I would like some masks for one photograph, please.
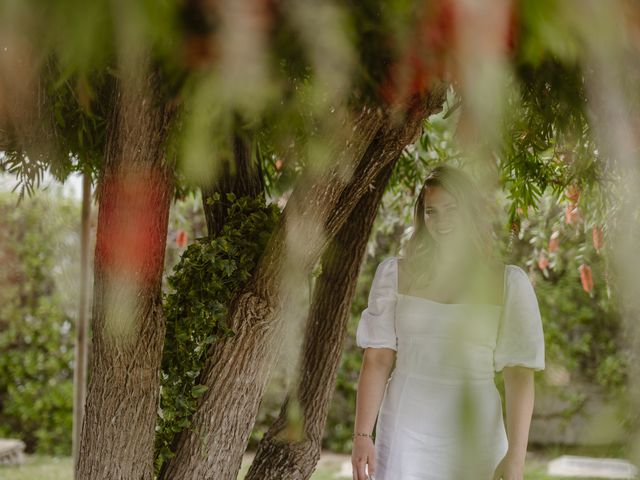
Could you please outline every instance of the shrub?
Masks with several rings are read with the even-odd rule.
[[[57,282],[66,256],[74,247],[71,233],[78,231],[79,209],[71,201],[43,192],[32,198],[27,198],[16,208],[14,195],[0,194],[0,217],[3,227],[0,231],[0,261],[3,266],[0,272],[0,368],[0,436],[17,437],[26,442],[27,451],[59,455],[70,454],[73,402],[73,322],[69,312],[73,305],[67,304]]]

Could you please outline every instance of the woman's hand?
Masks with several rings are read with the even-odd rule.
[[[524,461],[518,456],[507,452],[496,468],[492,480],[523,480],[524,476]]]
[[[352,454],[353,480],[363,480],[372,479],[375,472],[375,446],[372,438],[359,435],[355,437],[353,445]],[[365,464],[367,467],[367,475],[365,472]]]

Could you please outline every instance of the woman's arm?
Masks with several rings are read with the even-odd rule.
[[[508,442],[508,451],[498,465],[494,473],[493,480],[522,480],[524,476],[524,470],[530,425],[533,411],[534,397],[534,380],[533,369],[522,366],[504,366],[503,375],[505,384],[506,418],[506,427]]]
[[[527,448],[530,425],[533,412],[534,400],[534,380],[533,369],[520,366],[509,366],[504,368],[505,395],[506,409],[506,427],[509,446],[508,452],[524,463]]]
[[[363,433],[372,434],[374,426],[382,400],[389,375],[395,361],[396,352],[390,348],[365,348],[358,383],[356,398],[356,407],[354,433]],[[375,473],[374,443],[370,437],[355,435],[354,440],[354,445],[352,457],[352,462],[355,480],[364,480],[367,478],[364,466],[368,464],[367,471],[369,477]]]
[[[354,432],[373,433],[374,424],[381,404],[386,384],[395,359],[395,351],[388,348],[366,348],[364,354],[358,382],[357,393]]]

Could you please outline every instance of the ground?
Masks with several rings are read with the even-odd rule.
[[[26,464],[20,467],[0,466],[0,480],[72,480],[72,462],[70,458],[58,458],[42,456],[28,456]],[[323,452],[319,465],[312,477],[312,480],[348,480],[352,478],[350,473],[346,475],[337,475],[348,469],[350,464],[350,456],[327,452]],[[544,452],[537,452],[529,451],[527,455],[527,469],[525,475],[525,480],[552,480],[552,477],[545,475],[546,463],[549,459],[566,452],[559,452],[553,450]],[[241,480],[249,467],[253,454],[246,454],[239,478]],[[580,480],[597,480],[595,479],[581,478]],[[572,480],[565,477],[563,480]]]

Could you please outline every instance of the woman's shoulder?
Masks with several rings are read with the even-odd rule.
[[[376,274],[379,278],[384,278],[395,285],[398,277],[397,273],[398,269],[398,256],[387,256],[381,260],[378,264]]]
[[[376,270],[376,277],[388,277],[390,278],[395,276],[397,265],[397,257],[393,256],[388,256],[379,261]]]
[[[508,276],[508,280],[513,281],[517,281],[521,280],[525,278],[528,279],[529,275],[521,266],[514,264],[505,264],[505,272]]]
[[[511,280],[516,277],[528,276],[527,272],[523,268],[516,264],[507,263],[500,261],[491,264],[491,271],[498,273],[503,273],[505,278],[507,281]]]
[[[388,256],[384,258],[383,258],[380,263],[386,265],[392,265],[394,266],[398,264],[399,258],[396,256]]]

